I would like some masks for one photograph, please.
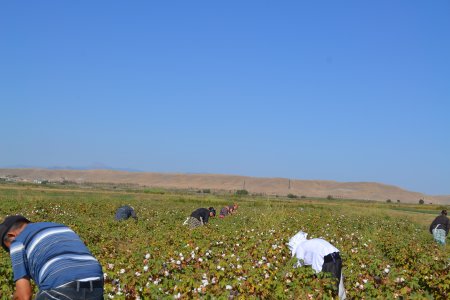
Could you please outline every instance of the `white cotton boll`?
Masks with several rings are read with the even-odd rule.
[[[148,252],[145,256],[146,259],[149,259],[150,258],[150,254]]]
[[[389,273],[390,269],[386,268],[384,270],[385,273]]]
[[[180,265],[181,263],[180,259],[179,261],[178,259],[176,262],[177,265]]]
[[[120,272],[120,274],[124,274],[125,273],[125,269],[121,269]]]
[[[232,286],[230,285],[226,285],[226,289],[228,290],[231,290],[232,288]]]
[[[148,266],[144,266],[143,269],[146,273],[148,270]]]
[[[203,259],[201,258],[198,259],[199,262],[203,262]]]

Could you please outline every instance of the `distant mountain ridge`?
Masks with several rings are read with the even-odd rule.
[[[59,166],[41,167],[26,165],[14,165],[5,167],[5,169],[38,169],[59,170],[113,170],[117,171],[136,172],[142,172],[141,170],[129,168],[123,168],[111,167],[106,165],[102,163],[94,163],[88,166]]]
[[[436,196],[405,190],[395,186],[371,182],[342,182],[319,180],[301,180],[282,178],[264,178],[244,176],[209,174],[186,174],[119,171],[107,169],[97,170],[27,169],[0,169],[0,179],[13,176],[31,182],[37,179],[41,180],[58,181],[67,180],[80,183],[87,182],[96,183],[137,184],[142,186],[168,188],[187,189],[206,189],[230,191],[245,189],[252,193],[256,193],[268,195],[282,195],[293,194],[298,196],[317,197],[326,197],[330,195],[334,198],[344,198],[370,200],[385,201],[389,199],[394,202],[418,203],[421,198],[427,203],[450,204],[450,195]]]

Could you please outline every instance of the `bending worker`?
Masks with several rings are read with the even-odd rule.
[[[183,225],[187,225],[191,228],[193,228],[201,226],[208,223],[209,218],[211,217],[215,217],[216,213],[215,209],[213,207],[209,207],[208,209],[204,208],[201,208],[197,209],[191,213],[190,218],[189,216],[183,224]]]
[[[138,221],[138,218],[134,209],[134,208],[128,205],[124,205],[124,206],[119,207],[116,212],[115,219],[116,221],[125,220],[126,220],[131,217]]]
[[[33,223],[21,215],[8,216],[0,226],[0,236],[3,249],[10,253],[15,284],[14,299],[31,299],[32,293],[31,278],[40,289],[35,298],[40,300],[49,299],[103,299],[103,274],[101,265],[92,255],[78,235],[68,227],[60,224],[47,222]]]
[[[447,210],[441,210],[441,215],[437,216],[431,224],[429,228],[430,233],[432,233],[435,240],[437,242],[442,245],[445,245],[446,241],[446,237],[448,234],[450,226],[450,224],[449,220],[447,216]]]
[[[339,299],[345,299],[346,295],[343,283],[342,270],[342,261],[339,254],[339,250],[325,240],[318,238],[307,240],[307,233],[300,231],[289,240],[288,246],[294,256],[299,260],[296,266],[300,267],[304,265],[310,265],[314,269],[316,273],[323,272],[328,272],[337,280],[338,292]]]

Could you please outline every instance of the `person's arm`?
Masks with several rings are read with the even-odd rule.
[[[435,225],[434,225],[436,221],[436,218],[431,224],[429,230],[430,233],[432,233],[432,229],[433,229]]]
[[[206,224],[208,223],[209,215],[209,211],[207,211],[203,216],[203,223]]]
[[[16,282],[16,290],[15,290],[13,299],[16,300],[28,300],[32,299],[32,289],[31,285],[30,280],[27,276],[23,278],[19,279]]]
[[[448,221],[446,223],[446,227],[445,232],[446,230],[446,236],[447,236],[449,231],[450,223],[449,219],[445,220]]]

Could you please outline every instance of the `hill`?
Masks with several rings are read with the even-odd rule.
[[[319,197],[326,197],[330,195],[334,198],[344,198],[370,200],[385,201],[390,198],[392,202],[400,201],[410,203],[417,203],[420,199],[424,199],[425,203],[444,204],[450,203],[450,195],[438,196],[427,195],[419,192],[408,191],[395,186],[371,182],[342,182],[318,180],[301,180],[281,178],[263,178],[242,176],[207,174],[185,174],[167,173],[133,172],[106,170],[59,170],[37,169],[0,169],[0,178],[17,181],[38,182],[45,180],[52,182],[72,181],[79,183],[102,183],[125,184],[136,184],[141,186],[183,189],[207,189],[225,191],[233,191],[241,189],[245,189],[252,193],[268,195],[282,195],[293,194],[298,196]]]

